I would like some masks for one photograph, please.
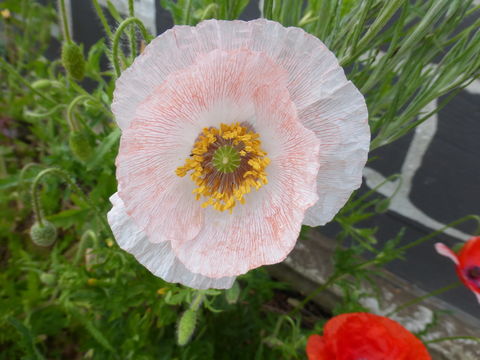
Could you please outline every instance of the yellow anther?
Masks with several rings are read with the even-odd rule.
[[[207,199],[200,205],[204,208],[210,206],[219,211],[227,210],[231,213],[237,202],[244,205],[245,201],[244,196],[254,189],[259,189],[268,182],[265,170],[270,161],[262,149],[258,134],[254,133],[248,126],[243,126],[237,123],[228,125],[222,123],[219,128],[212,127],[203,129],[192,149],[191,154],[185,161],[184,165],[176,169],[176,174],[180,177],[186,176],[188,172],[192,181],[198,186],[192,191],[197,201],[203,197]],[[213,155],[222,146],[228,146],[227,150],[217,153],[216,162],[213,162]],[[227,170],[221,167],[227,164],[234,167]]]

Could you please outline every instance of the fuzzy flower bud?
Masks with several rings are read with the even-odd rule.
[[[91,157],[93,150],[86,132],[82,131],[71,131],[69,138],[69,145],[72,152],[75,157],[79,160],[83,162],[87,161]]]
[[[225,297],[228,303],[230,304],[234,304],[237,302],[241,292],[241,289],[238,283],[239,282],[234,282],[233,286],[225,291]]]
[[[36,245],[41,246],[47,247],[51,245],[55,242],[57,235],[57,229],[53,224],[49,222],[44,220],[42,225],[38,221],[31,227],[30,232],[30,236],[32,240]]]
[[[73,42],[66,42],[63,44],[61,57],[63,66],[69,75],[77,81],[81,81],[84,77],[85,73],[85,61],[82,49],[80,46]]]
[[[44,284],[50,286],[51,286],[55,285],[56,281],[56,276],[52,274],[44,272],[40,274],[40,281]]]
[[[197,318],[197,311],[191,310],[193,309],[189,309],[184,312],[179,321],[177,331],[177,342],[179,346],[183,346],[187,344],[190,340],[195,330]]]

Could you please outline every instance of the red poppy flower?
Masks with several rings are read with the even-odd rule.
[[[440,254],[449,258],[456,264],[456,270],[458,275],[461,280],[476,296],[479,303],[480,303],[480,236],[470,238],[457,254],[445,245],[441,243],[435,244],[436,251]]]
[[[432,360],[422,342],[398,323],[388,318],[368,313],[351,313],[337,316],[331,319],[325,324],[323,336],[313,335],[309,337],[306,349],[309,360]]]

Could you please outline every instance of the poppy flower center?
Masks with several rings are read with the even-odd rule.
[[[182,177],[191,171],[190,176],[197,186],[193,191],[197,200],[207,198],[202,204],[203,208],[210,205],[215,209],[221,211],[229,210],[231,212],[237,202],[245,203],[244,196],[254,188],[257,190],[268,182],[265,170],[270,161],[261,147],[259,136],[248,123],[234,123],[229,125],[221,123],[219,128],[214,127],[204,128],[195,143],[190,155],[185,161],[184,165],[176,169],[176,174]]]
[[[215,152],[213,156],[213,165],[215,168],[217,170],[224,173],[230,173],[236,170],[239,166],[241,162],[241,157],[239,153],[233,146],[229,145],[225,145],[218,148]]]
[[[471,280],[480,280],[480,266],[472,266],[466,270],[467,277]]]

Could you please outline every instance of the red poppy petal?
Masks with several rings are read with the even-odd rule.
[[[480,280],[478,279],[468,277],[467,274],[472,268],[476,267],[480,267],[480,237],[473,237],[468,240],[459,253],[459,267],[457,267],[457,273],[460,278],[465,285],[472,291],[477,295],[477,299],[480,299],[478,295],[480,292]]]
[[[389,333],[399,339],[402,339],[407,345],[409,350],[405,360],[432,360],[425,346],[416,336],[411,333],[398,323],[388,318],[384,317],[379,317],[379,321],[389,330]]]
[[[467,241],[466,243],[460,251],[458,257],[460,262],[460,266],[463,268],[466,266],[470,266],[475,265],[480,266],[480,236],[474,237]]]
[[[437,253],[450,259],[457,265],[459,264],[459,260],[457,255],[452,250],[442,243],[436,243],[435,246]]]
[[[352,360],[360,358],[365,358],[371,360],[383,360],[387,357],[392,359],[411,360],[431,360],[431,359],[425,347],[420,340],[399,324],[394,321],[384,317],[372,314],[364,313],[354,313],[350,314],[344,314],[333,318],[325,325],[323,342],[324,346],[323,352],[331,355],[328,360]]]
[[[306,352],[309,360],[333,360],[328,355],[326,351],[326,345],[322,336],[316,335],[311,335],[307,341]]]

